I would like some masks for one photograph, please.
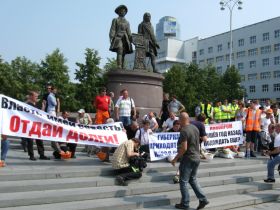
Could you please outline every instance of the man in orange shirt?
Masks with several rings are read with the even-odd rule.
[[[107,119],[110,117],[109,114],[110,97],[106,95],[106,89],[107,88],[103,87],[99,89],[101,90],[100,91],[98,96],[96,96],[94,103],[95,108],[96,106],[96,110],[95,123],[98,124],[105,124]]]

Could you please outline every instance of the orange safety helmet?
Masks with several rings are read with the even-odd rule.
[[[106,159],[107,155],[107,154],[103,152],[99,152],[96,154],[98,158],[102,161],[104,161]]]

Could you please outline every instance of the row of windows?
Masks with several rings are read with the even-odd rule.
[[[265,67],[269,66],[270,64],[270,60],[269,58],[266,58],[262,59],[262,66]],[[249,61],[249,67],[252,68],[256,68],[257,64],[257,62],[256,60],[253,60]],[[278,57],[274,57],[273,61],[274,65],[280,65],[280,56],[276,56]],[[244,64],[245,63],[241,62],[237,64],[237,68],[240,70],[243,70],[244,68]],[[216,62],[222,62],[224,60],[224,56],[217,56],[216,58]],[[209,58],[206,60],[207,64],[214,64],[214,58]],[[203,65],[204,64],[204,60],[199,60],[199,65]],[[229,59],[229,55],[228,53],[225,57],[225,60],[228,61]],[[232,58],[233,60],[233,55]]]
[[[270,59],[268,58],[264,58],[266,59],[262,59],[262,66],[265,67],[266,67],[270,65]],[[256,68],[256,66],[257,62],[254,60],[250,61],[249,62],[249,67],[252,68]],[[280,65],[280,56],[276,56],[278,57],[274,57],[274,65]],[[245,63],[241,62],[237,64],[237,68],[240,70],[243,70],[244,68],[244,64]],[[221,61],[222,61],[223,57],[224,56],[219,56],[217,57],[216,58],[216,62]]]
[[[268,45],[260,48],[261,55],[262,54],[267,54],[271,52],[271,47],[272,46]],[[248,49],[248,56],[250,57],[258,55],[259,51],[259,49],[258,48]],[[244,50],[245,51],[240,51],[236,53],[236,58],[241,58],[246,56],[246,51]],[[273,48],[275,52],[276,52],[280,51],[280,43],[276,43],[278,44],[274,44]],[[220,62],[224,60],[223,56],[220,56],[216,57],[216,62]],[[213,51],[213,47],[210,47],[208,50],[208,52],[212,52]],[[226,60],[230,59],[229,58],[229,54],[226,54]],[[234,60],[234,53],[232,53],[232,57]]]
[[[268,58],[264,58],[266,59],[262,59],[262,66],[265,67],[270,65],[270,59]],[[278,57],[274,57],[274,65],[280,65],[280,56],[276,56]],[[249,64],[250,68],[256,68],[256,62],[255,60],[253,61],[249,61]],[[237,64],[237,68],[240,70],[243,70],[244,68],[244,63],[242,62]]]
[[[276,92],[280,92],[280,83],[276,83],[278,84],[273,84],[273,91]],[[262,85],[262,92],[268,92],[269,90],[269,84],[266,84]],[[249,92],[251,93],[255,93],[256,91],[256,87],[255,85],[251,85],[250,87],[249,85]]]
[[[260,75],[260,79],[262,80],[271,79],[272,76],[272,72],[261,72]],[[251,73],[253,74],[248,74],[248,81],[258,80],[258,74],[256,73]],[[280,78],[280,70],[276,71],[274,71],[273,74],[273,78]],[[241,75],[241,80],[244,81],[245,81],[245,75]],[[218,68],[217,66],[217,70],[218,72]],[[220,71],[223,69],[219,69]]]
[[[263,41],[268,41],[270,38],[270,33],[268,32],[264,33],[263,32],[262,37]],[[250,36],[249,39],[250,44],[255,44],[257,40],[257,38],[255,34],[254,36]],[[238,42],[238,46],[241,47],[245,45],[245,40],[243,39],[239,39]],[[274,31],[274,38],[279,38],[280,36],[280,29]],[[218,52],[222,51],[223,47],[223,46],[224,45],[221,44],[217,45],[217,52]],[[213,47],[208,47],[208,53],[213,53]],[[204,53],[204,49],[201,49],[199,52],[200,55],[203,55]],[[230,48],[230,44],[228,41],[228,49]]]

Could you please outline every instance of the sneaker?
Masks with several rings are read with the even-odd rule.
[[[191,209],[187,206],[184,206],[184,205],[180,203],[181,204],[175,204],[175,208],[178,209],[182,209],[187,210]]]
[[[264,182],[269,183],[275,183],[275,179],[267,178],[269,179],[265,179]]]
[[[207,205],[209,204],[209,201],[205,200],[207,201],[200,201],[198,206],[197,209],[197,210],[202,209]]]
[[[252,150],[250,153],[250,157],[256,157],[256,156]]]
[[[175,184],[179,183],[179,175],[175,175],[173,178],[173,183]]]
[[[36,158],[34,157],[30,157],[29,160],[34,161],[36,161]]]
[[[127,184],[122,176],[117,176],[116,179],[116,184],[122,186],[126,186],[129,184]]]
[[[50,160],[50,158],[45,156],[40,156],[40,158],[38,159],[43,160]]]

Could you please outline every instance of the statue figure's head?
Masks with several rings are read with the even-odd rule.
[[[126,6],[125,5],[122,5],[118,6],[115,10],[115,14],[116,12],[119,16],[123,17],[127,14],[128,10]]]
[[[147,12],[147,13],[144,14],[143,19],[144,22],[150,22],[151,18],[151,14]]]

